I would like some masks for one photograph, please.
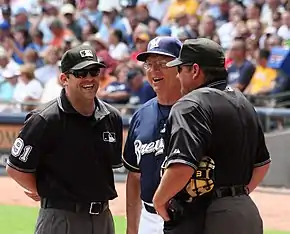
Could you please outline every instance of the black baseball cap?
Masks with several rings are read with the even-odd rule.
[[[198,38],[196,39],[191,39],[185,40],[180,51],[178,58],[174,60],[167,63],[167,67],[171,67],[178,66],[184,64],[190,64],[195,63],[203,67],[217,67],[217,68],[225,66],[225,58],[223,50],[221,46],[217,43],[209,39],[205,38]]]
[[[71,70],[79,70],[85,68],[89,66],[94,65],[99,68],[104,68],[107,66],[106,65],[100,62],[97,56],[95,51],[91,46],[87,45],[80,45],[66,51],[62,57],[61,62],[61,72],[65,72]]]

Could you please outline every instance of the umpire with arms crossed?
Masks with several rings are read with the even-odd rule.
[[[165,170],[159,186],[154,196],[153,203],[157,211],[171,228],[164,233],[169,233],[242,234],[263,234],[263,226],[259,211],[249,195],[263,179],[269,167],[270,157],[266,147],[263,133],[256,113],[253,107],[240,91],[227,87],[227,73],[224,67],[224,55],[220,46],[209,39],[201,38],[185,41],[180,51],[179,58],[166,64],[170,67],[176,66],[178,70],[178,78],[180,79],[182,92],[184,96],[172,107],[166,127],[165,148],[167,159],[164,166]],[[177,213],[184,216],[178,221]]]
[[[22,129],[12,147],[7,167],[8,174],[26,190],[26,194],[35,200],[41,200],[41,207],[37,221],[35,233],[40,234],[52,233],[57,234],[67,233],[72,234],[82,233],[87,234],[114,234],[114,226],[112,216],[108,206],[108,201],[117,197],[112,169],[122,166],[121,156],[122,150],[122,120],[117,110],[95,97],[99,84],[99,71],[106,66],[99,62],[95,52],[90,46],[78,46],[66,52],[62,58],[60,79],[64,87],[59,97],[45,105],[44,107],[29,114]]]

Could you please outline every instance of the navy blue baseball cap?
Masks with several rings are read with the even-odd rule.
[[[147,51],[142,53],[138,54],[137,59],[139,61],[145,62],[148,56],[152,54],[163,55],[171,57],[176,58],[179,56],[180,48],[181,50],[182,43],[181,41],[174,37],[168,36],[158,36],[153,39],[149,42],[147,47]]]

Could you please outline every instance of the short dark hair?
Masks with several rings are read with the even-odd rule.
[[[270,51],[269,51],[265,49],[261,49],[259,52],[259,58],[263,59],[267,59],[266,60],[270,57]]]
[[[225,68],[217,67],[204,67],[206,68],[201,68],[203,72],[205,77],[205,81],[206,83],[210,83],[221,80],[226,80],[228,76],[228,73],[226,69]]]
[[[118,29],[114,29],[113,32],[113,33],[117,38],[119,42],[122,42],[123,40],[123,35],[122,31]]]
[[[228,76],[228,72],[227,71],[225,68],[217,67],[201,67],[199,68],[203,71],[205,79],[205,83],[210,83],[221,80],[226,80]],[[189,71],[192,71],[192,65],[189,65]]]

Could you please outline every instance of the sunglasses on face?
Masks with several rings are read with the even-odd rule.
[[[184,64],[177,66],[177,70],[178,74],[182,72],[182,68],[185,66],[189,67],[193,65],[193,63],[187,63],[185,64]]]
[[[70,74],[71,74],[77,78],[83,78],[87,77],[87,76],[89,73],[91,77],[95,77],[99,76],[100,72],[100,69],[89,69],[85,70],[85,69],[83,70],[72,70],[67,73]]]

